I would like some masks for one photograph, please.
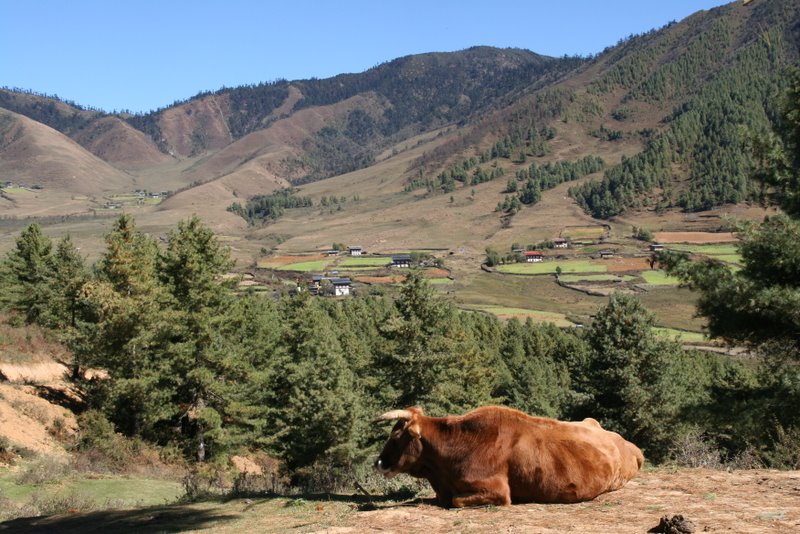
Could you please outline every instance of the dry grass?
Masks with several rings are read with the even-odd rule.
[[[1,525],[13,531],[89,532],[186,531],[206,531],[218,533],[261,532],[324,532],[344,534],[363,532],[423,532],[430,534],[457,532],[495,533],[500,532],[529,532],[535,534],[550,534],[558,532],[612,532],[624,534],[640,534],[658,525],[661,517],[681,514],[695,525],[695,532],[734,532],[748,534],[765,534],[795,532],[800,521],[800,510],[797,506],[798,473],[790,471],[748,470],[722,471],[684,468],[645,470],[620,490],[602,495],[593,501],[575,504],[527,504],[454,510],[440,509],[427,500],[398,501],[379,495],[370,499],[361,496],[332,494],[306,495],[295,497],[259,497],[145,508],[137,510],[79,511],[65,515],[19,519]]]
[[[728,232],[656,232],[654,236],[657,242],[666,244],[673,243],[690,243],[694,244],[717,243],[725,243],[734,242],[738,240],[734,233]]]

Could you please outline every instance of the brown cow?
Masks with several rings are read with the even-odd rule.
[[[386,412],[375,421],[398,420],[374,467],[389,478],[401,473],[427,479],[436,493],[439,504],[445,507],[459,507],[485,505],[508,505],[513,502],[570,503],[590,500],[603,493],[619,489],[638,472],[645,459],[640,449],[616,433],[604,430],[595,419],[585,419],[580,422],[563,422],[547,418],[535,417],[507,407],[489,406],[476,409],[462,416],[426,417],[418,407]]]

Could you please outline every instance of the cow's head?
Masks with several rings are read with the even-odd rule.
[[[392,430],[389,438],[374,465],[377,470],[389,479],[399,473],[408,473],[413,471],[422,453],[421,430],[420,420],[423,415],[422,410],[416,406],[403,410],[395,410],[387,412],[375,419],[375,422],[398,420]]]

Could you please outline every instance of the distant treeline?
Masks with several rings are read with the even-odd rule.
[[[247,220],[249,224],[261,223],[279,218],[287,208],[288,209],[312,206],[312,201],[310,197],[296,195],[296,190],[292,188],[285,188],[267,195],[257,195],[247,200],[244,206],[237,202],[229,206],[227,210],[238,215]]]

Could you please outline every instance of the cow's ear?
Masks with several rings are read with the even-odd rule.
[[[421,434],[421,427],[418,421],[412,421],[407,425],[406,429],[412,437],[416,439],[420,438]]]

